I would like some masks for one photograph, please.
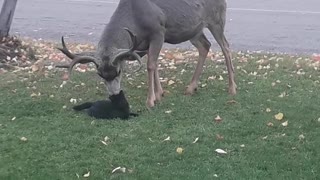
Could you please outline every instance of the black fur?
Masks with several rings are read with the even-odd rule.
[[[99,119],[113,119],[118,118],[123,119],[127,119],[131,116],[138,116],[138,114],[130,112],[130,108],[125,96],[122,90],[121,90],[119,94],[109,96],[109,100],[102,100],[94,102],[86,102],[82,104],[74,106],[73,109],[76,111],[86,110],[87,114],[92,117]]]

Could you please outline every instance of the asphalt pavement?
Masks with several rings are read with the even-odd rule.
[[[259,50],[273,52],[277,52],[305,54],[320,53],[320,0],[310,0],[306,1],[296,0],[228,0],[226,35],[230,43],[233,50],[248,50],[255,51]],[[119,0],[18,0],[18,4],[16,10],[12,26],[11,33],[16,35],[59,41],[62,35],[70,37],[67,41],[89,42],[96,44],[104,27],[108,22],[118,4]],[[186,42],[178,45],[172,45],[166,44],[165,47],[192,47],[190,43]],[[210,35],[206,29],[206,33],[213,44],[212,48],[219,51],[219,49],[211,34]],[[0,6],[4,1],[0,0]]]

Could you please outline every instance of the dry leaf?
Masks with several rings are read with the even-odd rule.
[[[221,122],[222,120],[222,118],[218,115],[215,119],[216,122]]]
[[[78,173],[76,173],[77,178],[79,179],[80,177]]]
[[[299,140],[301,140],[305,139],[305,137],[302,133],[300,136],[299,134]]]
[[[169,86],[175,83],[175,81],[171,80],[169,80],[168,84]]]
[[[272,109],[268,108],[267,107],[266,112],[271,112],[271,110]]]
[[[27,141],[27,138],[25,137],[21,137],[20,140],[23,141]]]
[[[10,120],[14,121],[16,118],[17,117],[14,117]]]
[[[246,146],[243,144],[241,144],[240,147],[242,147],[242,148]]]
[[[275,125],[271,122],[270,121],[267,125],[267,126],[272,127]]]
[[[70,103],[76,104],[77,103],[77,99],[71,98],[70,101]]]
[[[266,136],[261,139],[265,140],[269,137],[267,136]]]
[[[219,79],[220,81],[224,80],[222,76],[220,75],[219,74]]]
[[[69,74],[68,73],[64,73],[61,79],[64,81],[68,80],[69,78]]]
[[[116,168],[112,170],[112,174],[113,173],[121,169],[120,165],[119,167]]]
[[[196,143],[199,139],[199,137],[198,137],[191,143]]]
[[[227,154],[227,152],[221,149],[216,149],[215,151],[219,154]]]
[[[173,112],[170,110],[165,111],[166,114],[169,114]]]
[[[280,121],[283,119],[284,115],[283,113],[279,113],[274,116],[275,118],[276,119]]]
[[[100,141],[105,145],[108,145],[108,143],[104,141]]]
[[[288,121],[286,121],[282,123],[282,126],[286,127],[287,125],[288,127]]]
[[[282,92],[284,93],[281,93],[278,97],[282,98],[286,96],[286,92]]]
[[[171,140],[169,135],[167,138],[162,141],[170,141]]]
[[[227,104],[234,104],[238,102],[234,100],[229,100],[228,102],[227,100]]]
[[[178,154],[182,154],[184,149],[180,147],[179,146],[176,150],[176,151]]]
[[[83,175],[83,177],[87,178],[88,177],[90,176],[90,170],[89,172]]]
[[[104,139],[105,143],[106,142],[110,139],[108,136],[105,136]]]
[[[219,140],[223,140],[224,138],[222,135],[218,134],[216,134],[216,139]]]

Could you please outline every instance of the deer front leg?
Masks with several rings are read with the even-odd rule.
[[[148,54],[147,66],[148,76],[148,93],[146,103],[146,107],[150,108],[154,107],[155,103],[155,100],[160,97],[159,95],[163,93],[159,78],[157,64],[158,57],[160,53],[163,43],[164,39],[163,35],[154,36],[150,43]]]
[[[190,41],[197,49],[199,53],[199,57],[196,69],[195,70],[192,79],[185,92],[186,95],[190,95],[194,94],[194,93],[197,88],[199,79],[201,74],[202,74],[204,63],[210,48],[211,44],[207,39],[205,35],[203,33],[201,34],[190,40]]]
[[[155,87],[155,93],[156,101],[159,102],[161,101],[161,99],[163,96],[164,91],[163,91],[159,77],[158,65],[157,63],[156,67],[154,79]]]

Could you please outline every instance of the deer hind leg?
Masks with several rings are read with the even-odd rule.
[[[147,66],[148,76],[148,93],[146,103],[146,107],[150,108],[154,107],[156,99],[156,95],[157,93],[157,97],[161,92],[162,95],[162,89],[159,78],[157,65],[158,63],[157,61],[164,41],[164,37],[163,34],[158,34],[160,35],[155,36],[152,39],[150,43],[148,54]]]
[[[160,102],[162,97],[163,97],[164,91],[163,91],[159,77],[158,67],[158,63],[157,62],[155,71],[154,76],[154,88],[156,89],[154,89],[156,101],[159,102]]]
[[[234,95],[236,94],[236,89],[237,87],[234,78],[234,69],[231,58],[231,54],[229,48],[229,44],[225,37],[224,33],[224,29],[222,25],[217,23],[218,24],[212,24],[208,26],[208,28],[213,35],[215,39],[219,45],[220,46],[225,58],[226,62],[229,79],[229,86],[228,88],[229,94]]]
[[[198,84],[199,79],[201,74],[202,74],[203,68],[204,63],[210,49],[211,45],[211,44],[203,33],[201,33],[201,34],[190,40],[190,41],[197,49],[199,53],[199,57],[196,69],[195,70],[192,79],[185,92],[186,95],[192,95],[196,91]]]

